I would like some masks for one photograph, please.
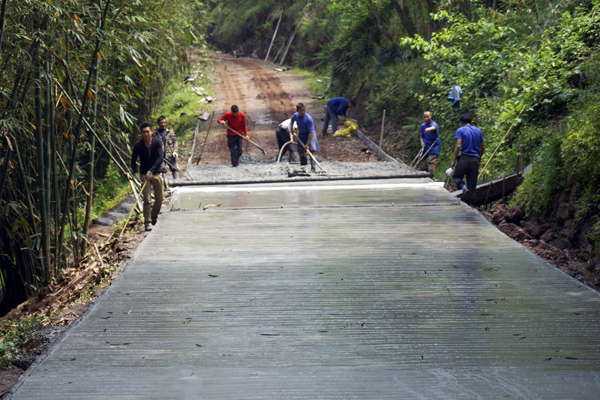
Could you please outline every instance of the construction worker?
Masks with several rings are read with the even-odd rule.
[[[160,211],[163,199],[163,190],[162,165],[164,156],[161,139],[152,136],[151,124],[148,122],[143,122],[140,126],[140,131],[143,138],[134,145],[131,160],[131,167],[137,179],[143,184],[145,183],[143,191],[143,210],[145,230],[150,231],[157,221],[157,217]],[[154,203],[151,207],[151,188],[154,188]],[[140,157],[140,174],[138,174],[137,165],[137,158]]]
[[[322,131],[324,136],[327,132],[328,126],[331,120],[332,132],[333,136],[337,130],[338,116],[340,116],[344,119],[346,119],[346,113],[348,108],[356,107],[356,101],[347,99],[342,97],[337,97],[331,99],[327,101],[327,105],[326,110],[325,119]]]
[[[152,136],[159,138],[162,140],[164,155],[165,165],[163,165],[164,169],[170,169],[174,180],[179,179],[179,169],[177,161],[178,155],[178,143],[174,131],[166,128],[167,122],[165,116],[160,116],[157,120],[158,129],[153,132]],[[162,179],[166,182],[164,175]]]
[[[297,123],[294,122],[292,127],[292,122],[291,118],[282,122],[278,127],[276,131],[276,136],[278,144],[279,149],[282,157],[289,151],[289,162],[298,162],[298,154],[294,145],[294,143],[289,143],[282,152],[282,147],[291,140],[291,132],[293,128],[297,128]]]
[[[471,125],[472,119],[470,114],[466,113],[461,115],[459,119],[461,126],[457,131],[456,136],[457,142],[454,151],[454,157],[450,168],[454,168],[453,179],[458,189],[463,191],[461,199],[470,205],[474,200],[478,174],[481,158],[485,150],[484,138],[480,129]],[[465,185],[463,179],[466,174],[467,184]]]
[[[307,153],[304,146],[306,146],[310,152],[320,152],[317,138],[315,132],[313,119],[306,111],[306,106],[302,103],[297,103],[296,108],[297,112],[292,115],[291,120],[295,123],[292,129],[298,136],[299,141],[305,145],[298,143],[297,148],[300,160],[301,168],[307,166]],[[311,167],[312,171],[315,171],[315,164],[313,159],[311,156]]]
[[[438,158],[441,145],[441,140],[439,137],[439,132],[438,125],[432,119],[432,113],[429,111],[425,111],[423,115],[424,122],[421,126],[420,142],[423,152],[418,168],[421,170],[426,170],[426,162],[429,166],[429,171],[433,177],[435,175],[436,165]]]
[[[245,114],[239,110],[238,105],[232,105],[231,110],[227,112],[217,120],[217,122],[234,130],[227,129],[228,146],[231,156],[231,162],[233,167],[237,167],[239,164],[239,159],[243,152],[243,140],[248,140],[248,135],[246,123]],[[237,132],[241,135],[238,135],[234,132]]]

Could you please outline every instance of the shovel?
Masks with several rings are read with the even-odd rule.
[[[231,128],[227,125],[224,125],[226,128],[233,132],[237,135],[243,138],[255,146],[259,149],[260,149],[263,154],[261,158],[262,160],[267,155],[266,151],[256,143],[249,139],[248,137],[241,134]]]
[[[299,138],[296,134],[296,133],[292,131],[293,136],[295,137],[305,150],[312,160],[316,161],[315,162],[323,172],[325,172],[324,168],[323,168],[312,154],[307,147]]]

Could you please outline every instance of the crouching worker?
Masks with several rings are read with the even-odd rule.
[[[297,133],[300,143],[298,143],[297,148],[299,155],[301,167],[307,166],[307,153],[305,147],[312,152],[320,152],[317,137],[315,133],[313,119],[306,111],[306,106],[302,103],[298,103],[296,107],[297,111],[296,113],[292,115],[291,119],[297,126],[292,129]],[[313,159],[311,156],[311,167],[312,171],[315,171],[315,164]]]
[[[142,139],[134,145],[131,161],[131,167],[137,179],[143,184],[145,183],[143,194],[143,210],[145,230],[149,232],[156,223],[158,215],[160,211],[163,199],[163,181],[161,168],[164,156],[161,138],[153,137],[150,122],[143,122],[140,127]],[[151,188],[154,188],[154,204],[151,206]],[[136,162],[138,157],[140,158],[140,174],[138,174],[137,166]]]
[[[291,118],[281,123],[278,127],[276,131],[276,135],[278,146],[282,158],[289,150],[289,163],[298,162],[298,155],[294,143],[289,143],[291,140],[291,133],[293,128],[297,128],[297,123],[293,123],[293,127]],[[285,144],[285,149],[282,149]]]
[[[454,158],[451,167],[454,168],[453,179],[458,189],[463,191],[461,199],[469,205],[474,201],[480,162],[482,156],[485,150],[484,138],[480,129],[471,125],[472,119],[471,115],[467,113],[461,115],[459,120],[462,127],[458,129],[455,137],[457,141],[454,151]],[[465,185],[463,179],[466,174],[467,184]]]

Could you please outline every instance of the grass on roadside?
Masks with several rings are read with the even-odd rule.
[[[325,93],[326,88],[329,84],[329,77],[323,74],[320,74],[314,71],[308,70],[303,69],[294,67],[293,71],[298,74],[305,78],[306,86],[309,90],[312,95],[324,95],[326,98],[319,100],[314,100],[324,105],[329,98]],[[318,79],[322,82],[317,82]]]
[[[10,361],[35,347],[38,343],[38,339],[36,332],[40,330],[44,327],[44,319],[37,316],[25,316],[20,319],[6,324],[0,330],[0,367],[6,368],[11,366]]]

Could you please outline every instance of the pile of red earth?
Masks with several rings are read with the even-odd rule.
[[[483,215],[501,231],[508,236],[524,245],[533,252],[561,270],[589,286],[596,289],[600,289],[600,281],[588,268],[591,255],[589,250],[578,248],[562,248],[564,241],[557,239],[555,231],[550,224],[539,224],[535,222],[525,220],[525,211],[523,206],[516,206],[508,210],[501,204],[488,211],[482,211]]]

